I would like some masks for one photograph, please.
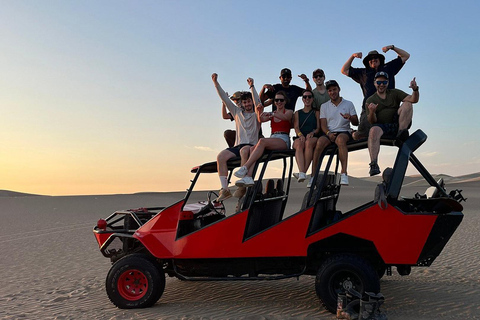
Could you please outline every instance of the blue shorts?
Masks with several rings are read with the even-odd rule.
[[[382,137],[385,138],[395,138],[398,131],[398,127],[399,127],[398,123],[384,123],[382,124],[373,124],[372,127],[375,126],[379,127],[382,129],[383,133]]]
[[[289,135],[287,134],[273,133],[275,134],[271,134],[270,138],[278,138],[283,140],[286,144],[286,149],[290,149],[291,144]]]
[[[250,144],[242,144],[229,148],[225,149],[235,154],[236,157],[239,157],[240,155],[240,149],[241,149],[246,146],[254,146]]]

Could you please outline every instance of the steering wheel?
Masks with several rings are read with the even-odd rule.
[[[214,201],[218,198],[218,194],[217,193],[213,191],[209,191],[207,194],[207,201],[209,205],[217,214],[225,215],[225,209],[226,211],[223,201],[219,202]],[[218,203],[222,204],[219,206],[215,206],[215,204],[219,204]],[[215,197],[212,201],[213,196],[215,196]]]

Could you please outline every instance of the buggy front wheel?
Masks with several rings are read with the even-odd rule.
[[[117,261],[112,267],[107,275],[106,284],[106,290],[109,298],[113,304],[122,309],[141,308],[149,307],[156,303],[164,292],[165,286],[165,274],[158,263],[141,254],[134,254],[125,257]]]

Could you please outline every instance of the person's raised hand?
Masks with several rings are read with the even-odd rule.
[[[355,58],[357,58],[361,59],[362,57],[362,52],[358,52],[351,55]]]
[[[390,50],[393,49],[393,45],[388,45],[390,46],[384,46],[382,49],[383,52],[385,53]]]
[[[299,77],[304,81],[309,81],[308,77],[304,74],[301,74],[297,76]]]
[[[416,82],[416,77],[414,77],[412,81],[410,83],[409,89],[410,88],[415,91],[418,90],[418,86]]]

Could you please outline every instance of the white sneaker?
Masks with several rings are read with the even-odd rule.
[[[254,181],[252,177],[245,177],[241,179],[237,181],[236,181],[235,185],[238,187],[249,187],[254,185],[255,184]]]
[[[346,173],[343,173],[341,174],[340,185],[349,185],[348,177]]]
[[[299,173],[293,173],[294,179],[295,177],[298,181],[299,177]]]
[[[306,178],[306,174],[304,172],[300,172],[298,175],[297,182],[300,183],[304,182]]]
[[[248,171],[247,167],[243,166],[241,166],[234,174],[236,177],[241,178],[245,177],[248,172]]]

